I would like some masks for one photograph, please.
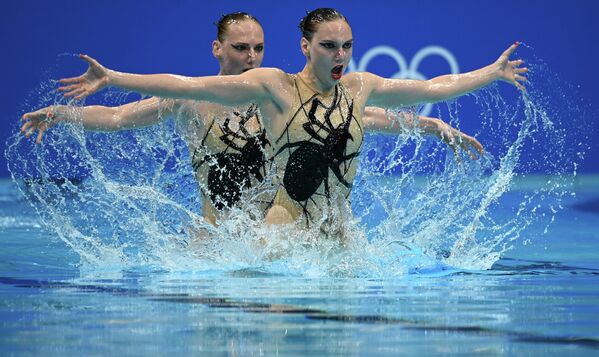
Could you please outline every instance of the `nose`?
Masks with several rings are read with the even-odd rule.
[[[248,52],[248,55],[249,59],[255,59],[257,55],[256,51],[252,48],[250,48]]]
[[[335,56],[335,60],[344,60],[347,54],[347,51],[345,49],[341,48],[336,52]]]

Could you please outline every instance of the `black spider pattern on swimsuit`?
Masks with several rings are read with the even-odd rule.
[[[347,140],[354,140],[349,131],[349,126],[354,119],[353,112],[353,99],[348,105],[347,117],[337,126],[333,125],[330,118],[334,111],[338,109],[341,102],[338,86],[335,86],[334,96],[331,104],[328,108],[316,97],[311,98],[311,106],[307,115],[308,121],[302,125],[305,132],[310,135],[311,139],[294,142],[287,142],[276,152],[275,157],[287,149],[296,148],[289,156],[286,165],[283,180],[283,185],[290,197],[301,205],[308,223],[311,217],[307,209],[308,200],[313,201],[312,197],[324,182],[324,195],[329,201],[330,197],[329,178],[329,168],[333,173],[338,181],[346,187],[351,189],[351,183],[347,182],[344,177],[350,167],[345,162],[359,156],[359,150],[350,154],[346,154]],[[316,118],[316,112],[319,107],[326,108],[323,123]]]
[[[239,117],[238,130],[234,131],[229,127],[230,119],[226,118],[220,128],[223,134],[218,138],[228,146],[222,152],[206,155],[201,159],[196,159],[196,155],[203,153],[195,149],[193,160],[193,167],[196,173],[205,162],[208,166],[207,183],[209,197],[217,209],[230,208],[239,201],[243,190],[251,187],[251,175],[260,182],[264,180],[262,172],[266,170],[265,146],[271,144],[266,137],[266,132],[260,122],[256,105],[251,105],[245,113],[234,112],[233,114]],[[260,126],[260,132],[252,134],[248,131],[245,125],[251,118],[255,118]],[[201,143],[202,148],[214,122],[214,120]],[[239,146],[234,140],[245,142]]]

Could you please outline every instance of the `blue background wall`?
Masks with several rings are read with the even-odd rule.
[[[109,68],[140,73],[169,72],[190,75],[217,74],[217,64],[210,54],[210,46],[215,34],[214,23],[221,14],[233,11],[246,11],[255,14],[262,21],[266,36],[266,54],[264,65],[278,67],[290,72],[301,71],[304,61],[299,50],[299,32],[296,26],[306,10],[325,6],[336,7],[348,17],[352,26],[355,40],[354,57],[356,61],[371,48],[381,45],[390,46],[401,52],[408,62],[423,47],[437,45],[446,48],[455,56],[461,71],[468,71],[490,63],[512,42],[520,40],[534,47],[534,55],[543,59],[554,73],[573,85],[586,103],[598,103],[599,97],[596,86],[599,81],[597,65],[599,58],[599,2],[579,0],[562,1],[472,0],[438,1],[429,0],[383,1],[307,1],[286,3],[281,1],[221,2],[134,0],[108,1],[30,1],[2,3],[0,27],[2,55],[2,92],[0,96],[1,144],[3,154],[6,140],[13,133],[21,114],[36,107],[38,95],[36,90],[44,80],[81,74],[87,67],[76,58],[58,57],[64,53],[86,53],[95,57]],[[418,70],[428,78],[449,72],[449,66],[443,58],[431,56],[422,62]],[[389,77],[399,70],[391,58],[378,57],[370,63],[368,70]],[[599,172],[599,145],[593,143],[581,172]],[[0,156],[0,176],[8,176],[4,155]],[[463,119],[463,129],[476,128],[476,120]],[[599,120],[592,118],[595,133],[599,133]],[[98,95],[90,102],[101,100]]]

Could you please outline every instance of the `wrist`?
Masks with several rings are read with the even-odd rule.
[[[440,136],[442,131],[443,125],[442,127],[443,122],[439,119],[435,118],[427,118],[425,117],[420,119],[420,124],[419,126],[422,133],[427,135],[431,135]]]
[[[490,76],[491,82],[493,82],[502,79],[502,68],[501,64],[497,61],[488,66],[488,71]]]
[[[44,112],[45,117],[41,120],[50,125],[57,122],[62,121],[65,119],[66,109],[65,111],[65,106],[61,105],[52,105],[48,107],[47,107]]]
[[[123,72],[115,71],[117,70],[106,69],[106,75],[105,86],[117,87],[121,87],[125,82],[126,84],[126,80],[130,74]]]
[[[107,69],[106,76],[107,80],[106,81],[106,86],[115,86],[118,81],[119,77],[120,77],[121,73],[113,70]]]
[[[446,123],[439,119],[434,119],[434,125],[431,129],[432,134],[433,134],[439,138],[442,138],[443,135],[441,134],[445,131],[446,127]]]

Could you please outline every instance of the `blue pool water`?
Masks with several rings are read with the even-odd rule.
[[[82,269],[79,256],[52,232],[44,228],[40,218],[11,181],[5,180],[0,183],[0,346],[1,355],[148,355],[193,354],[239,356],[254,355],[438,355],[456,354],[473,355],[574,355],[587,356],[599,353],[599,232],[596,227],[599,216],[599,178],[579,175],[574,182],[575,196],[566,197],[562,203],[564,207],[546,233],[532,228],[488,270],[440,269],[391,277],[323,277],[289,276],[248,269],[221,271],[163,271],[141,270],[113,272],[89,271]],[[534,189],[542,178],[523,179],[501,198],[501,205],[509,206]]]

